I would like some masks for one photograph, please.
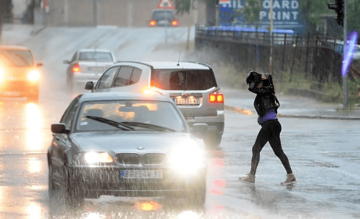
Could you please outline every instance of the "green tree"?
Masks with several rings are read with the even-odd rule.
[[[248,23],[249,24],[254,25],[257,29],[257,25],[259,20],[259,14],[262,9],[262,2],[259,0],[247,0],[245,5],[242,11],[240,12],[245,18]],[[237,14],[236,15],[237,17]]]

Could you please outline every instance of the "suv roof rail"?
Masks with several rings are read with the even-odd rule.
[[[211,70],[212,68],[210,65],[198,62],[192,61],[183,61],[181,62],[193,63],[203,65],[209,67]]]
[[[115,63],[121,63],[128,62],[132,63],[145,65],[151,68],[152,70],[153,68],[153,66],[147,63],[142,62],[138,61],[118,61]]]

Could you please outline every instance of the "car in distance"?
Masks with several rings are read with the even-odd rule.
[[[111,51],[102,49],[83,49],[75,52],[71,60],[69,61],[65,59],[64,64],[68,64],[66,72],[66,83],[69,89],[77,88],[80,83],[82,87],[86,81],[92,80],[96,82],[104,71],[116,61],[114,54]]]
[[[98,198],[102,195],[145,197],[164,196],[170,200],[181,196],[194,205],[204,205],[206,190],[206,155],[203,142],[192,134],[182,114],[170,99],[159,94],[146,96],[136,93],[108,93],[86,93],[78,96],[69,105],[59,123],[52,124],[53,139],[47,153],[49,172],[48,179],[50,201],[60,193],[65,195],[64,201],[70,205],[81,204],[85,198]],[[205,129],[203,124],[198,124],[197,129],[199,133]]]
[[[149,25],[150,27],[161,26],[168,26],[177,27],[179,24],[178,20],[175,17],[173,10],[161,9],[154,9],[152,13],[151,18],[149,21]]]
[[[39,69],[43,64],[40,62],[36,63],[32,52],[29,48],[17,46],[0,46],[0,94],[7,96],[22,96],[27,97],[28,101],[37,102],[39,97],[39,89],[40,73]]]
[[[141,93],[150,89],[168,96],[180,109],[191,128],[197,123],[205,123],[208,127],[207,131],[202,137],[206,145],[213,147],[220,145],[224,129],[224,96],[218,85],[212,68],[208,65],[194,62],[145,62],[123,61],[115,64],[106,71],[103,74],[95,86],[91,82],[87,83],[85,89],[92,90],[92,92],[124,92],[128,91]]]

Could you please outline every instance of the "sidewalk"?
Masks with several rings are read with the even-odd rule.
[[[331,104],[318,102],[317,100],[309,98],[297,96],[291,96],[283,95],[280,93],[276,93],[277,96],[281,105],[278,111],[278,117],[308,118],[311,119],[327,119],[356,120],[360,120],[360,108],[358,107],[353,110],[347,110],[349,111],[342,110],[342,104]],[[253,105],[254,100],[256,95],[246,90],[222,89],[225,96],[225,109],[245,114],[250,114],[257,115]]]
[[[2,31],[1,41],[0,44],[3,45],[21,45],[31,38],[31,36],[33,36],[40,32],[44,27],[42,26],[31,25],[25,24],[3,24]]]

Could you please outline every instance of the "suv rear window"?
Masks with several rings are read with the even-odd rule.
[[[217,87],[217,86],[214,74],[212,70],[164,70],[155,70],[151,76],[151,85],[158,88],[165,90],[206,90],[213,87]]]
[[[155,11],[152,13],[152,17],[151,18],[155,20],[166,20],[171,19],[171,20],[175,19],[175,17],[172,11],[162,10],[164,11]]]

